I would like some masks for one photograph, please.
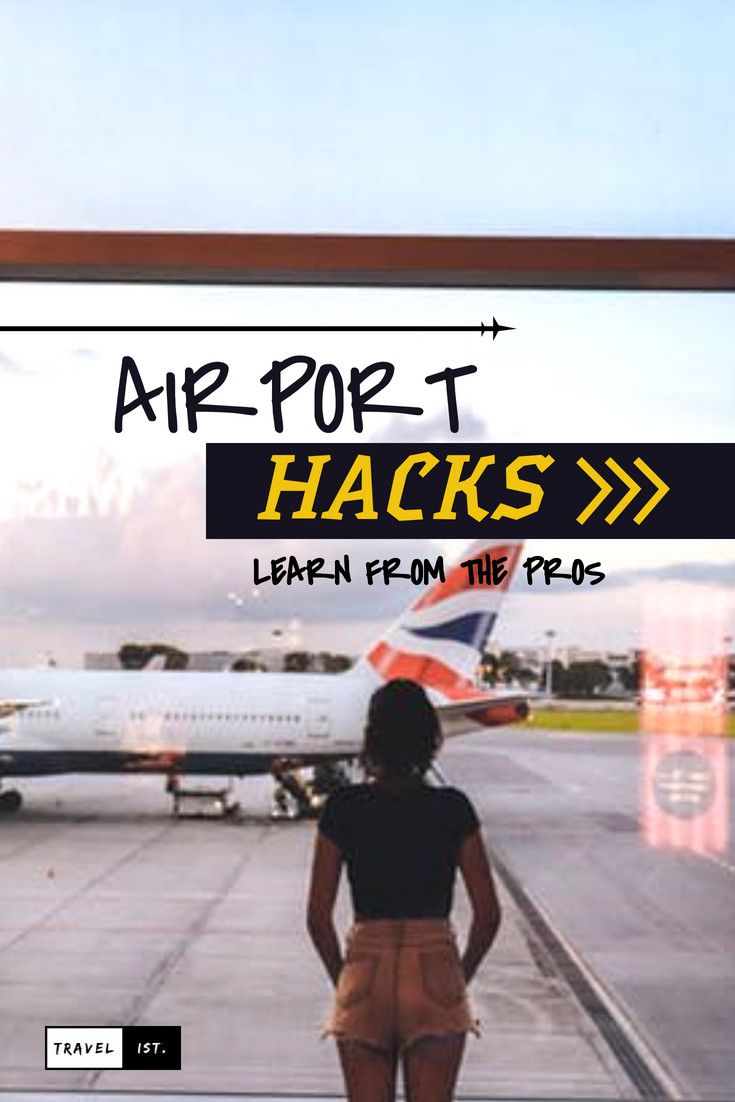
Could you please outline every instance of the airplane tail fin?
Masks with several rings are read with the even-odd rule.
[[[407,678],[418,682],[434,696],[446,701],[461,700],[478,693],[474,676],[499,612],[501,604],[520,558],[523,545],[521,541],[498,541],[491,543],[479,543],[462,555],[462,560],[479,559],[485,567],[489,559],[496,562],[504,558],[505,577],[496,585],[486,577],[471,584],[469,570],[458,563],[448,569],[444,580],[431,584],[385,634],[366,651],[356,668],[370,673],[376,682]]]

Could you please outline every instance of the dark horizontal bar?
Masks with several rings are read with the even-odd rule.
[[[0,278],[33,280],[244,283],[440,287],[486,287],[681,290],[735,290],[735,239],[574,237],[483,237],[463,236],[286,234],[241,234],[0,230]]]
[[[735,529],[728,497],[722,493],[735,459],[735,444],[621,443],[428,444],[390,443],[296,443],[277,440],[266,443],[207,443],[206,448],[206,536],[217,539],[308,539],[497,538],[579,539],[686,538],[694,531],[700,539],[731,538]],[[470,515],[469,497],[461,491],[455,496],[455,518],[437,518],[452,464],[447,456],[456,455],[466,460],[459,473],[466,479],[488,455],[491,462],[479,468],[476,485],[480,515]],[[272,486],[283,484],[274,474],[278,456],[288,461],[281,474],[290,481],[305,483],[313,476],[317,488],[308,518],[291,515],[303,506],[303,489],[284,489],[272,504],[278,516],[267,517]],[[395,472],[410,456],[415,458],[398,493],[398,504],[420,515],[398,517],[387,509]],[[360,499],[347,501],[340,507],[341,519],[325,517],[343,484],[360,489]],[[510,465],[521,456],[520,477],[543,491],[530,513],[531,489],[507,478]],[[357,454],[368,457],[367,492],[360,476],[350,473]],[[421,462],[429,452],[433,465],[421,473]],[[361,509],[375,516],[357,517]]]

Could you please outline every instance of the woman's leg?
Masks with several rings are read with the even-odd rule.
[[[394,1102],[396,1082],[397,1054],[385,1052],[357,1042],[349,1041],[341,1041],[337,1044],[349,1102]]]
[[[427,1037],[418,1040],[408,1047],[402,1057],[406,1102],[451,1102],[465,1044],[465,1034],[455,1034],[444,1037]]]

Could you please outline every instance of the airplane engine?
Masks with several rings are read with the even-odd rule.
[[[21,793],[14,789],[9,789],[4,791],[0,791],[0,814],[11,814],[20,810],[23,801]]]

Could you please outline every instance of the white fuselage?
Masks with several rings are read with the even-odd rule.
[[[31,705],[0,719],[0,776],[24,772],[56,772],[84,769],[151,768],[171,754],[196,771],[211,771],[258,772],[267,768],[266,759],[315,756],[348,757],[359,752],[369,695],[374,685],[369,677],[351,671],[345,674],[140,671],[76,671],[47,669],[0,671],[0,699],[34,701]]]

